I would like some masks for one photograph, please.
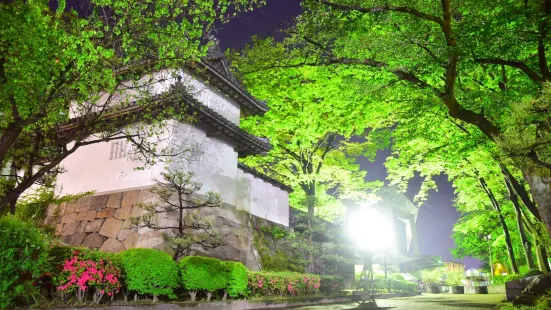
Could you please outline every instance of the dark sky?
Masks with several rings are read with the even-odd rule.
[[[419,210],[417,224],[420,250],[422,254],[441,256],[444,261],[463,261],[468,268],[476,268],[480,266],[480,261],[469,258],[461,260],[454,259],[448,250],[456,246],[451,238],[453,224],[459,219],[459,214],[453,206],[454,190],[451,184],[447,180],[445,175],[437,177],[438,191],[430,193],[427,201]],[[251,36],[256,35],[260,37],[271,36],[278,36],[277,29],[292,17],[300,14],[300,0],[268,0],[267,5],[252,12],[247,13],[240,17],[226,24],[217,25],[216,36],[221,40],[220,45],[223,50],[228,48],[239,49],[250,43]],[[367,160],[360,160],[361,168],[367,171],[369,180],[384,180],[387,174],[386,170],[383,164],[390,151],[384,151],[379,154],[374,163]],[[411,197],[420,185],[420,179],[415,179],[410,182],[410,190],[407,195]]]

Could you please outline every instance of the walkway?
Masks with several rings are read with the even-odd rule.
[[[397,298],[381,300],[377,300],[378,309],[431,310],[454,310],[465,309],[469,310],[488,309],[494,309],[498,303],[506,297],[500,294],[479,295],[469,294],[462,295],[442,294],[425,294],[421,296],[402,298]],[[338,310],[353,309],[358,307],[358,303],[349,303],[345,304],[338,304],[318,306],[312,306],[297,308],[303,310]]]

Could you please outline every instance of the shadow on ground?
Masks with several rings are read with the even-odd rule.
[[[461,302],[453,301],[438,299],[431,299],[425,298],[421,301],[423,302],[432,303],[437,303],[444,306],[455,307],[463,309],[469,308],[473,308],[482,309],[480,308],[494,309],[496,305],[485,303]]]

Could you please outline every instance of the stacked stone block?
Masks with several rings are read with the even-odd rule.
[[[138,229],[132,225],[132,216],[140,216],[144,211],[139,207],[138,202],[147,202],[151,200],[151,194],[148,189],[143,189],[93,196],[83,197],[73,202],[67,202],[60,205],[50,205],[45,223],[55,225],[57,234],[63,242],[73,246],[85,246],[91,248],[96,248],[108,252],[116,252],[135,247],[139,237]]]
[[[154,202],[155,196],[147,189],[133,190],[79,198],[77,201],[49,206],[45,223],[56,227],[56,233],[64,243],[74,246],[83,246],[109,252],[117,252],[135,247],[146,248],[156,248],[170,252],[164,241],[163,232],[170,235],[170,231],[156,231],[146,228],[139,229],[132,224],[132,218],[142,216],[145,212],[139,205]],[[203,249],[195,246],[191,251],[191,255],[205,255],[225,260],[240,261],[250,268],[258,269],[259,264],[253,244],[253,237],[249,222],[250,214],[240,211],[229,205],[225,205],[220,208],[207,208],[201,211],[200,217],[212,220],[214,230],[220,234],[225,244],[214,249]]]

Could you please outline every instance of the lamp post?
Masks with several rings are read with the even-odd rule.
[[[394,239],[393,225],[381,214],[372,207],[362,207],[348,216],[348,233],[351,237],[357,248],[363,254],[364,260],[364,264],[360,278],[358,289],[363,289],[364,295],[368,295],[368,303],[375,304],[374,296],[375,296],[373,273],[373,255],[382,252],[392,244]]]
[[[492,238],[493,237],[489,234],[483,237],[487,241],[488,245],[489,261],[490,265],[491,277],[491,283],[493,283],[494,274],[493,270],[493,266],[491,248],[490,241]]]

